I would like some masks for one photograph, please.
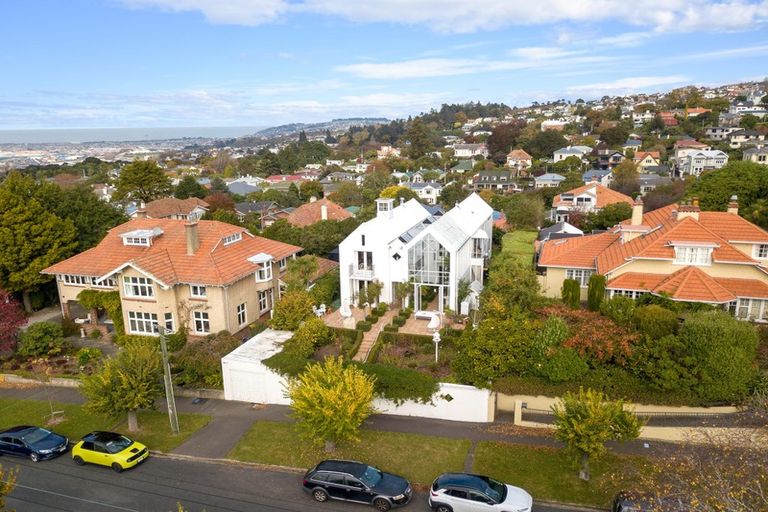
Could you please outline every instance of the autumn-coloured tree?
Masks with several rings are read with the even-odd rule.
[[[0,511],[6,511],[5,502],[5,497],[11,493],[15,487],[17,474],[18,470],[6,470],[0,464]]]
[[[287,394],[291,400],[299,431],[304,436],[316,442],[324,443],[326,452],[334,451],[337,442],[358,441],[360,425],[375,411],[372,406],[375,380],[356,365],[343,365],[343,359],[339,358],[328,358],[321,364],[310,365],[298,378],[288,381]]]
[[[26,315],[18,302],[14,297],[4,290],[0,289],[0,353],[12,350],[15,346],[19,329],[26,321]]]
[[[611,401],[600,391],[580,389],[578,393],[566,393],[552,409],[555,417],[555,437],[565,443],[568,450],[581,460],[580,478],[586,481],[590,479],[589,461],[603,455],[607,450],[605,445],[609,440],[622,442],[635,439],[639,436],[642,423],[632,410],[626,409],[623,400]]]

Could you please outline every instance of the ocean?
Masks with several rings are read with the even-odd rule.
[[[160,140],[203,137],[208,138],[230,138],[250,135],[266,127],[256,126],[240,127],[201,127],[123,128],[52,129],[0,130],[0,144],[20,144],[108,142]]]

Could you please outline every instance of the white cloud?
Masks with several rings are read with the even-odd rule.
[[[650,88],[657,87],[663,85],[669,85],[685,83],[689,81],[688,77],[680,75],[675,75],[671,76],[650,76],[632,77],[603,82],[567,87],[568,94],[592,93],[593,96],[598,96],[606,94],[614,95],[627,94]]]
[[[768,0],[636,0],[632,2],[617,0],[540,0],[533,2],[526,0],[485,0],[482,5],[464,0],[378,0],[374,1],[320,0],[121,0],[125,5],[136,7],[154,7],[172,11],[200,11],[213,23],[256,25],[273,21],[283,15],[294,12],[305,12],[334,16],[354,22],[366,23],[377,22],[424,26],[440,32],[457,33],[469,33],[517,25],[534,25],[567,22],[594,22],[614,20],[659,31],[699,31],[712,32],[756,29],[758,24],[768,22]]]

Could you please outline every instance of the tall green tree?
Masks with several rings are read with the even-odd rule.
[[[153,409],[156,400],[162,395],[162,377],[163,373],[162,362],[157,346],[153,343],[141,341],[129,343],[115,357],[106,359],[100,368],[90,376],[85,376],[82,380],[81,391],[87,400],[85,406],[88,411],[112,417],[127,414],[129,432],[135,432],[138,428],[137,411],[141,409]]]
[[[129,200],[148,202],[160,198],[170,196],[173,189],[170,179],[154,160],[136,160],[123,168],[117,180],[115,192],[111,198],[116,201]]]
[[[447,208],[452,208],[456,203],[465,199],[470,193],[470,192],[463,187],[461,183],[457,182],[453,182],[445,186],[441,191],[439,199],[442,205]]]
[[[345,181],[340,183],[336,191],[329,195],[329,199],[344,207],[353,206],[360,206],[365,201],[361,189],[353,181]]]
[[[70,220],[74,225],[78,244],[76,252],[82,252],[97,245],[106,235],[110,229],[128,220],[125,214],[113,205],[100,199],[86,186],[78,186],[72,188],[60,189],[54,201],[44,201],[41,197],[41,202],[48,210],[64,220]]]
[[[504,210],[507,222],[512,227],[516,229],[537,229],[543,225],[545,210],[545,205],[543,199],[539,196],[535,194],[523,193],[517,193],[510,197]]]
[[[618,165],[613,170],[614,180],[611,184],[612,189],[622,193],[631,197],[635,197],[640,191],[639,173],[636,165],[632,160],[628,159]]]
[[[207,191],[200,185],[195,177],[190,175],[186,175],[179,182],[174,191],[174,196],[178,199],[187,199],[191,197],[195,197],[201,199],[207,195]]]
[[[642,424],[633,411],[625,409],[624,402],[620,400],[610,402],[602,392],[589,389],[580,389],[578,394],[568,392],[563,396],[558,404],[552,407],[555,418],[555,437],[565,443],[568,450],[581,460],[580,478],[587,482],[590,478],[589,460],[602,456],[607,451],[605,444],[609,441],[628,441],[639,437]]]
[[[286,291],[301,290],[306,290],[310,281],[317,272],[319,267],[317,257],[310,255],[305,255],[298,258],[290,260],[287,265],[286,273],[283,280],[286,284]]]
[[[737,195],[740,208],[747,208],[759,199],[768,197],[768,173],[765,166],[754,162],[746,161],[731,161],[722,168],[703,173],[698,180],[691,184],[687,192],[688,197],[699,196],[701,208],[705,210],[725,211],[732,195]]]
[[[34,196],[32,189],[23,185],[30,180],[14,172],[0,186],[0,287],[11,293],[21,292],[25,309],[29,313],[32,309],[29,293],[40,285],[51,280],[50,276],[39,274],[43,269],[71,255],[78,245],[76,230],[71,220],[63,220],[47,210]]]
[[[424,156],[428,153],[434,150],[431,131],[421,118],[417,117],[411,121],[410,125],[406,133],[406,137],[410,144],[408,151],[410,158],[415,160]]]
[[[303,181],[299,187],[299,193],[301,201],[309,201],[313,197],[319,199],[323,197],[323,186],[319,182],[315,181]]]
[[[291,400],[291,406],[297,419],[297,427],[302,434],[312,440],[325,444],[326,451],[332,452],[338,442],[358,440],[361,425],[374,411],[372,404],[374,393],[374,379],[357,366],[353,365],[344,366],[342,358],[326,358],[324,363],[310,365],[298,378],[289,380],[287,388],[287,393]]]

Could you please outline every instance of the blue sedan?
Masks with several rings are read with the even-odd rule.
[[[23,457],[27,457],[34,462],[53,458],[65,452],[68,446],[68,438],[39,427],[29,426],[17,426],[0,432],[0,453]]]

